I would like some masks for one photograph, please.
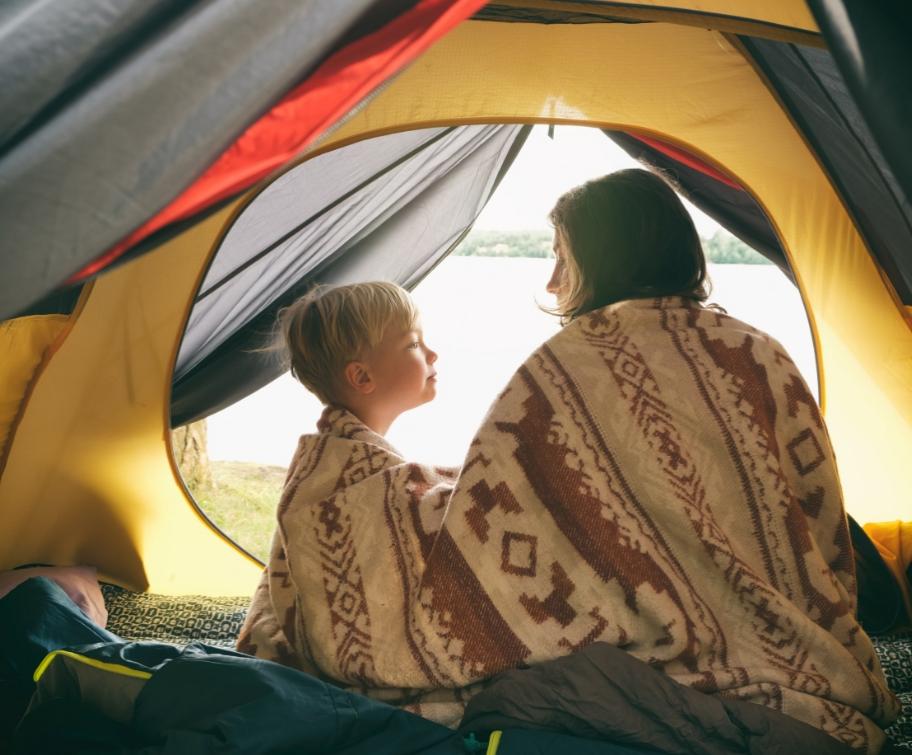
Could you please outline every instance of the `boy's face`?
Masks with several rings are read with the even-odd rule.
[[[386,333],[383,339],[365,361],[371,374],[375,386],[372,395],[372,401],[382,401],[388,411],[403,412],[432,400],[436,393],[436,371],[434,365],[438,355],[424,344],[421,327],[417,323],[412,329],[404,331],[392,330]]]

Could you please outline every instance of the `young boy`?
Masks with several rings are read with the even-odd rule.
[[[278,524],[270,557],[238,640],[238,650],[319,674],[319,660],[311,656],[309,635],[316,631],[301,595],[318,597],[308,582],[335,558],[333,538],[351,535],[351,520],[363,521],[383,504],[370,494],[361,503],[352,502],[363,482],[388,469],[406,467],[403,459],[383,438],[393,421],[402,413],[435,398],[437,354],[425,345],[416,307],[406,291],[393,283],[372,282],[334,287],[319,286],[279,313],[278,336],[286,352],[292,374],[326,405],[316,433],[302,436],[291,464],[277,512]],[[431,505],[418,518],[429,533],[439,525],[447,486],[455,479],[456,470],[435,470],[442,491],[441,506]],[[321,543],[328,553],[300,553],[295,532],[315,526],[325,528],[326,538]],[[351,610],[351,598],[336,588],[326,598],[339,603],[343,612]],[[312,557],[304,574],[294,575],[289,562]],[[341,496],[347,496],[345,515],[339,515]],[[355,616],[353,624],[367,619]],[[354,568],[347,578],[354,579]]]
[[[335,287],[319,286],[279,313],[279,326],[293,375],[326,405],[345,408],[378,435],[385,435],[393,421],[403,412],[432,400],[436,391],[436,355],[424,342],[417,309],[407,292],[396,284],[385,282],[370,282]]]

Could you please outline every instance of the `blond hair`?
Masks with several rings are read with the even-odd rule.
[[[418,320],[418,312],[408,292],[396,284],[388,282],[369,282],[338,286],[317,285],[302,297],[278,312],[277,338],[283,346],[292,375],[327,405],[341,401],[344,368],[349,363],[363,358],[381,342],[390,327],[406,331],[414,328]]]

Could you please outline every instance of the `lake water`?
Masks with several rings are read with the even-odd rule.
[[[544,290],[554,261],[548,259],[448,257],[412,292],[421,311],[426,343],[439,353],[437,399],[399,417],[387,437],[408,459],[459,466],[474,432],[490,404],[519,364],[540,344],[559,329],[556,318],[541,311],[537,304],[552,305],[554,300]],[[247,461],[284,466],[290,461],[300,433],[313,431],[321,410],[320,402],[289,376],[284,376],[247,398],[209,418],[209,454],[211,459]],[[710,300],[723,306],[729,313],[771,334],[787,348],[816,396],[817,384],[814,350],[805,310],[796,288],[772,265],[709,265],[714,290]]]

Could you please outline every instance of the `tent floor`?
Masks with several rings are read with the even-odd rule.
[[[119,587],[104,584],[102,590],[109,613],[107,629],[128,641],[152,640],[182,645],[191,642],[200,642],[218,647],[233,648],[250,603],[250,597],[171,596],[147,593],[134,593]],[[912,752],[912,630],[873,638],[888,683],[903,703],[904,713],[887,731],[892,742]]]

